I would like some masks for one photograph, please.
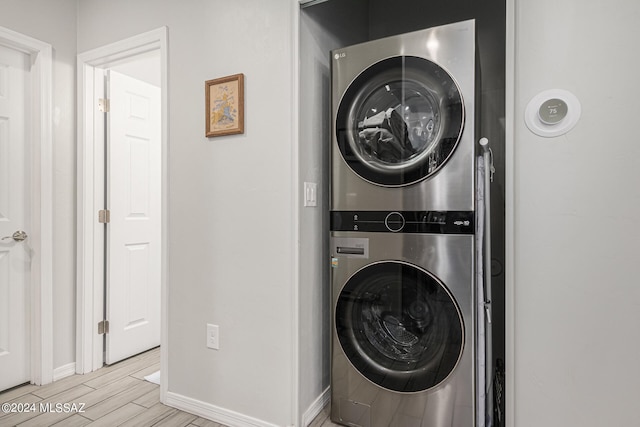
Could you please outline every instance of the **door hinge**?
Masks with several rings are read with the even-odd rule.
[[[103,320],[98,323],[98,334],[108,334],[109,332],[109,321],[107,320]]]
[[[110,111],[110,100],[105,98],[100,98],[98,101],[98,108],[100,112],[107,113]]]
[[[98,219],[99,223],[101,223],[106,224],[110,222],[110,211],[106,209],[105,210],[101,210],[97,213],[99,213],[99,217]]]

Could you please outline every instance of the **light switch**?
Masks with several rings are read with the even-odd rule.
[[[317,183],[304,182],[304,207],[317,207]]]

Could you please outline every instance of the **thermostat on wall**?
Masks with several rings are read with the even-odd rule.
[[[565,90],[559,89],[551,89],[540,93],[530,100],[525,111],[525,122],[528,128],[537,135],[544,137],[554,137],[562,135],[571,130],[577,123],[581,114],[581,105],[577,98],[571,93]]]

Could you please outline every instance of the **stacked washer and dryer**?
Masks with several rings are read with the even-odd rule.
[[[331,179],[332,333],[331,420],[350,426],[390,426],[471,427],[476,425],[475,252],[475,147],[474,127],[475,61],[475,22],[471,20],[373,41],[332,51],[332,128]]]

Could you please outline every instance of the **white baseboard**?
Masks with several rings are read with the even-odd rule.
[[[166,392],[166,405],[182,410],[230,427],[279,427],[274,424],[254,418],[223,408],[187,397],[171,392]]]
[[[330,399],[330,387],[327,387],[323,392],[308,408],[303,415],[302,420],[302,427],[308,427],[313,421],[320,413],[328,403]]]
[[[53,380],[54,382],[64,378],[75,374],[76,372],[76,363],[74,362],[54,369],[53,372]]]

